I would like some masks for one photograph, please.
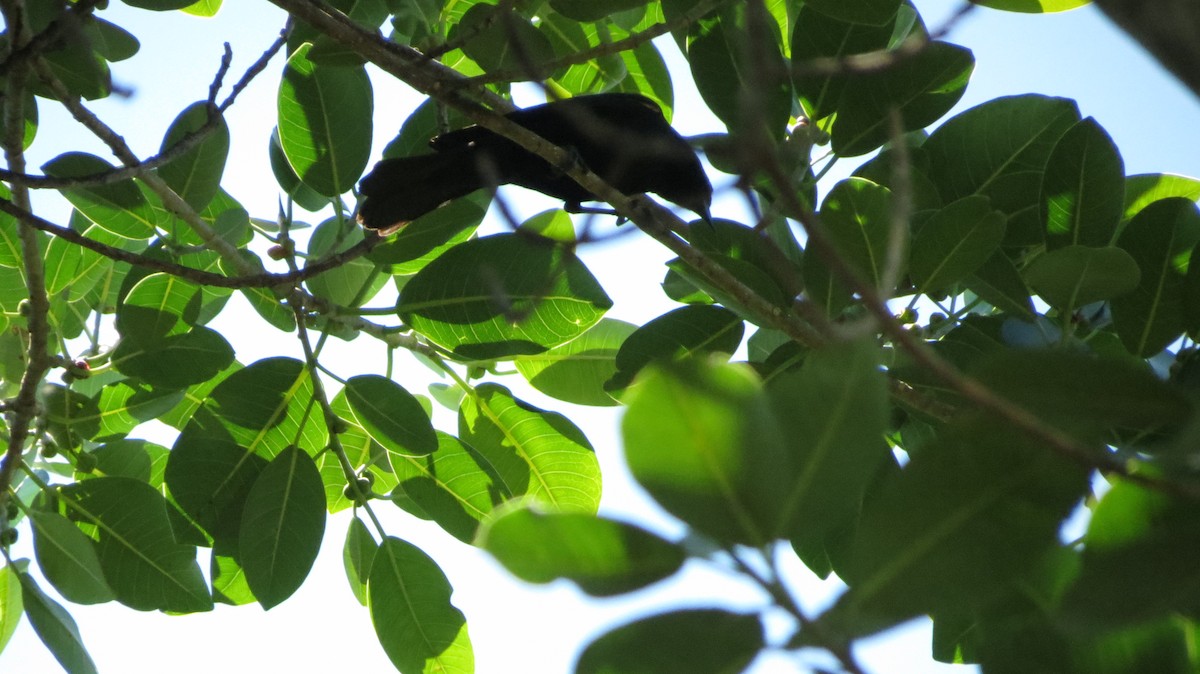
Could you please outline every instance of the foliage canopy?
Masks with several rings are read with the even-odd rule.
[[[293,17],[275,45],[230,88],[225,60],[207,99],[179,111],[154,158],[138,158],[88,104],[115,94],[108,64],[135,56],[139,38],[109,20],[106,2],[4,2],[3,139],[7,160],[0,205],[0,395],[4,398],[0,594],[0,649],[23,614],[68,673],[96,671],[70,613],[40,587],[31,567],[66,601],[178,613],[212,610],[214,603],[279,605],[304,583],[332,512],[354,508],[344,548],[347,575],[389,658],[402,673],[475,671],[467,619],[451,600],[451,582],[427,553],[381,525],[374,510],[396,506],[490,552],[517,577],[540,584],[564,577],[598,598],[633,592],[676,574],[687,559],[712,560],[764,587],[770,599],[757,613],[698,607],[638,618],[585,646],[576,672],[738,672],[766,648],[830,654],[854,673],[853,642],[918,615],[932,616],[936,659],[979,663],[985,672],[1193,672],[1200,543],[1196,522],[1200,309],[1200,179],[1156,174],[1127,176],[1119,150],[1101,125],[1070,100],[1035,93],[992,100],[945,119],[969,84],[975,58],[904,0],[516,0],[271,0]],[[663,271],[662,291],[681,306],[639,326],[606,317],[614,302],[576,252],[607,234],[592,221],[550,210],[488,236],[476,236],[492,194],[477,193],[443,206],[383,241],[354,224],[354,187],[371,160],[372,69],[381,69],[431,98],[409,115],[384,155],[416,155],[439,129],[478,122],[551,159],[675,257]],[[726,128],[697,140],[714,169],[739,176],[753,217],[686,223],[648,199],[614,192],[570,158],[503,120],[514,83],[539,82],[551,98],[609,91],[637,92],[678,113],[659,35],[675,41],[706,104]],[[594,446],[569,416],[522,401],[513,382],[577,406],[623,406],[624,457],[636,481],[690,531],[684,542],[598,514],[602,478]],[[237,154],[223,115],[254,77],[277,77],[277,125],[268,149],[284,205],[279,218],[251,217],[222,176]],[[209,326],[238,292],[262,320],[247,331],[297,339],[305,357],[238,361],[237,344]],[[38,109],[61,105],[108,146],[115,161],[75,150],[27,168],[41,134]],[[792,554],[819,576],[838,575],[849,589],[823,614],[804,614],[774,565]],[[390,354],[372,373],[343,376],[321,364],[328,339],[380,341]],[[391,351],[406,351],[453,381],[418,394],[393,372]],[[214,16],[221,0],[122,0],[134,8]],[[1008,11],[1060,12],[1084,1],[994,0],[977,3]],[[61,222],[30,204],[30,190],[56,190],[71,207]],[[136,438],[151,419],[175,429],[170,448]],[[1064,522],[1083,507],[1088,516],[1082,538],[1063,541]],[[765,617],[788,614],[795,628],[783,637],[763,629]],[[824,179],[833,159],[861,162],[845,180]],[[33,560],[11,555],[16,536],[32,536]],[[451,409],[458,423],[434,427],[433,405]],[[329,215],[308,232],[299,211]]]

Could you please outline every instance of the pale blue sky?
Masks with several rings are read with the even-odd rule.
[[[959,110],[998,96],[1031,92],[1076,98],[1084,115],[1095,116],[1121,148],[1128,173],[1169,172],[1200,176],[1200,105],[1092,8],[1058,15],[1034,16],[975,10],[948,38],[975,50],[978,65]],[[276,671],[392,671],[376,642],[367,611],[352,599],[342,572],[340,551],[346,524],[345,514],[330,519],[324,548],[308,582],[295,596],[266,615],[258,607],[218,607],[212,613],[178,617],[136,612],[114,603],[95,607],[69,607],[101,672],[126,674]],[[624,599],[587,601],[569,585],[535,587],[514,581],[483,554],[381,502],[377,505],[389,532],[418,544],[438,560],[456,588],[454,601],[467,615],[480,674],[558,674],[569,671],[578,648],[606,628],[642,614],[679,606],[711,605],[753,607],[764,601],[756,591],[705,565],[693,564],[681,578]],[[94,106],[144,157],[156,151],[167,126],[181,108],[205,95],[225,40],[234,44],[233,78],[269,44],[283,22],[283,13],[262,0],[230,0],[214,20],[135,11],[115,2],[105,14],[142,38],[142,53],[113,69],[118,81],[136,91],[131,99],[104,101]],[[280,59],[229,113],[234,149],[223,185],[257,217],[274,218],[278,196],[264,152],[274,119],[274,98]],[[669,254],[644,237],[625,238],[584,252],[586,261],[616,302],[613,317],[642,323],[672,306],[650,289],[660,283]],[[616,411],[575,408],[527,392],[514,381],[503,381],[535,404],[566,413],[588,433],[605,471],[604,513],[638,521],[674,537],[681,529],[631,486],[621,464]],[[972,672],[973,668],[941,666],[928,660],[928,627],[918,623],[868,641],[857,650],[867,670],[878,674]],[[260,324],[243,305],[216,326],[229,336],[242,363],[299,350],[294,338],[262,326],[250,335],[243,326]],[[376,156],[420,98],[386,77],[376,75]],[[74,124],[42,102],[43,132],[32,149],[34,167],[63,151],[83,148],[105,156],[100,144],[81,133],[62,133]],[[0,658],[0,673],[37,674],[61,671],[25,622]],[[364,338],[331,354],[331,366],[346,377],[382,363],[384,349]],[[682,91],[678,77],[676,126],[687,135],[719,128],[692,92]],[[806,607],[818,607],[837,593],[835,583],[814,581],[802,568],[791,567]],[[401,359],[397,378],[413,392],[422,392],[429,373],[410,359]],[[930,26],[960,5],[942,0],[916,0]],[[754,671],[772,674],[807,671],[780,657],[760,662]],[[521,196],[513,207],[526,216],[554,204]],[[443,411],[436,421],[442,428],[453,429],[452,417]],[[735,206],[718,200],[714,214]],[[170,434],[147,436],[169,445]],[[28,539],[16,551],[31,554]],[[668,40],[659,45],[667,53],[675,48]]]

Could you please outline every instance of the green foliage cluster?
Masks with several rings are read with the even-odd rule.
[[[854,640],[922,614],[935,619],[934,657],[998,672],[1186,672],[1195,671],[1197,446],[1199,381],[1193,341],[1200,333],[1200,179],[1127,174],[1112,138],[1070,100],[1034,94],[993,100],[944,120],[967,86],[975,63],[969,49],[934,38],[913,5],[901,0],[565,0],[484,2],[428,0],[275,1],[298,18],[287,38],[269,158],[289,208],[279,222],[253,218],[221,184],[231,145],[216,99],[185,108],[164,137],[161,162],[140,165],[99,129],[128,173],[89,153],[66,152],[26,176],[20,154],[40,135],[37,107],[110,96],[107,64],[136,54],[138,39],[106,19],[98,3],[2,2],[8,24],[4,137],[10,160],[0,222],[0,390],[7,402],[0,594],[0,648],[24,615],[68,673],[96,671],[69,613],[37,585],[31,563],[66,601],[182,613],[210,610],[215,603],[277,606],[304,584],[331,513],[354,507],[344,551],[349,583],[399,672],[473,672],[467,617],[452,604],[449,580],[427,553],[381,526],[373,511],[389,502],[492,554],[520,579],[541,583],[565,577],[598,598],[632,592],[674,575],[688,559],[710,559],[762,586],[771,600],[757,613],[693,607],[634,620],[585,646],[577,672],[739,672],[764,649],[825,650],[854,672]],[[698,91],[727,129],[701,139],[714,167],[741,175],[760,218],[684,226],[662,210],[634,223],[650,233],[666,221],[680,256],[666,266],[662,289],[681,306],[638,327],[605,316],[614,303],[575,252],[588,242],[561,211],[538,215],[507,233],[476,237],[490,195],[476,193],[429,214],[382,243],[361,233],[348,197],[370,160],[373,94],[368,59],[430,94],[461,90],[493,105],[516,81],[539,80],[552,95],[637,91],[673,112],[672,84],[653,34],[670,34],[687,59]],[[624,455],[634,479],[691,532],[680,542],[597,514],[602,478],[592,443],[569,417],[528,404],[499,382],[506,363],[538,392],[576,405],[623,406]],[[341,378],[319,361],[328,338],[373,340],[410,353],[453,379],[429,395],[457,415],[457,428],[434,428],[431,402],[385,373]],[[240,291],[263,319],[253,330],[295,334],[306,357],[238,362],[236,346],[208,325]],[[805,615],[774,565],[793,554],[817,575],[841,577],[849,589],[823,614]],[[411,114],[385,154],[417,154],[440,126],[463,124],[463,107],[430,100]],[[27,192],[56,188],[74,209],[61,227],[29,213]],[[825,186],[814,145],[841,159],[870,156],[847,179]],[[132,7],[213,16],[221,1],[123,0]],[[1062,11],[1083,2],[998,0],[978,4],[1016,11]],[[178,431],[171,448],[132,438],[151,419]],[[306,234],[291,213],[332,208],[333,215]],[[1063,523],[1082,507],[1089,513],[1082,537],[1063,541]],[[258,251],[268,247],[294,271],[267,277]],[[15,534],[32,536],[35,562],[8,555]],[[768,638],[763,619],[781,611],[795,628]],[[398,46],[369,50],[379,28]]]

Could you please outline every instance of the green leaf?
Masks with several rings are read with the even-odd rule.
[[[364,478],[374,480],[370,490],[378,492],[385,492],[395,488],[397,481],[387,450],[373,439],[360,423],[346,398],[345,387],[330,401],[331,408],[345,426],[339,430],[339,440],[351,465]],[[347,478],[341,461],[333,452],[323,451],[315,457],[325,482],[326,498],[329,512],[334,513],[356,504],[345,494],[347,487]]]
[[[553,73],[554,82],[573,95],[602,92],[612,89],[628,75],[622,55],[628,52],[623,51],[621,55],[608,54],[598,56],[583,63],[574,63]],[[539,23],[539,29],[546,37],[558,58],[596,47],[600,44],[602,24],[577,22],[557,12],[551,12]],[[605,31],[606,37],[611,33]]]
[[[476,3],[471,5],[450,31],[449,39],[453,41],[461,40],[461,50],[485,71],[524,68],[526,64],[538,64],[554,59],[554,51],[548,39],[528,19],[511,9],[501,9],[494,5],[486,3]]]
[[[212,599],[196,561],[195,546],[177,544],[167,512],[168,506],[161,493],[143,482],[123,477],[99,477],[63,487],[62,492],[70,501],[73,516],[98,528],[98,555],[108,583],[121,603],[138,610],[161,610],[179,613],[206,611],[212,609]]]
[[[945,42],[934,41],[912,58],[902,59],[884,70],[859,76],[848,82],[838,109],[839,113],[831,133],[834,152],[843,157],[863,155],[879,147],[890,139],[889,120],[893,110],[901,116],[901,130],[906,132],[924,128],[944,116],[961,98],[974,67],[974,57],[968,49]]]
[[[963,281],[965,287],[996,308],[1015,315],[1023,320],[1032,320],[1035,316],[1029,290],[1014,263],[1002,250],[994,252],[973,275]]]
[[[325,501],[323,485],[316,465],[308,454],[296,447],[291,447],[281,452],[262,470],[246,497],[239,537],[238,557],[250,588],[264,609],[270,609],[290,597],[306,578],[318,553],[325,528]]]
[[[761,122],[766,132],[774,136],[782,135],[790,115],[792,91],[781,49],[782,39],[777,34],[756,36],[755,55],[751,58],[745,46],[751,39],[747,26],[746,7],[743,2],[724,6],[717,14],[695,23],[689,30],[687,45],[687,57],[697,89],[712,112],[733,132],[741,131],[749,121]],[[759,99],[759,116],[752,120],[741,120],[744,110],[738,94],[747,86],[753,86]]]
[[[997,252],[1004,237],[1006,218],[1004,214],[993,209],[985,196],[973,195],[949,204],[938,211],[922,224],[913,238],[910,268],[914,283],[924,293],[939,296],[974,273]]]
[[[1195,203],[1179,197],[1172,197],[1154,202],[1139,212],[1128,224],[1118,239],[1118,246],[1130,254],[1141,271],[1140,281],[1135,291],[1112,300],[1112,309],[1114,326],[1122,342],[1131,353],[1145,357],[1156,354],[1180,336],[1185,328],[1183,287],[1184,275],[1175,265],[1175,256],[1190,250],[1200,239],[1200,214]]]
[[[682,566],[685,556],[682,548],[634,525],[580,513],[543,514],[531,509],[523,508],[512,510],[493,520],[482,530],[477,544],[498,559],[509,572],[528,582],[547,583],[558,578],[570,579],[591,596],[605,597],[634,591],[670,576]]]
[[[71,522],[57,513],[37,510],[29,512],[34,534],[34,545],[40,570],[46,578],[65,599],[78,604],[96,604],[112,600],[114,595],[104,578],[94,544]]]
[[[119,182],[100,186],[60,190],[65,198],[92,222],[115,235],[128,239],[144,240],[154,236],[159,218],[132,179]],[[98,157],[80,152],[73,152],[60,155],[43,165],[42,169],[47,175],[59,178],[87,177],[112,171],[114,167]]]
[[[1184,197],[1191,201],[1200,200],[1200,179],[1170,174],[1140,174],[1127,177],[1124,189],[1125,203],[1122,221],[1127,221],[1152,202],[1171,197]]]
[[[94,398],[60,385],[46,384],[41,392],[46,417],[51,430],[59,441],[70,446],[79,446],[80,440],[94,438],[100,429],[100,410]]]
[[[70,93],[90,101],[107,97],[112,91],[112,76],[107,64],[92,42],[92,36],[84,31],[75,31],[74,39],[61,41],[54,48],[44,51],[43,55],[49,68],[56,78],[61,81]],[[56,96],[49,86],[37,80],[33,80],[33,91],[40,97],[55,100]]]
[[[21,268],[23,264],[22,252],[17,220],[7,213],[0,213],[0,266],[8,268]],[[0,198],[11,201],[12,195],[7,186],[0,185]],[[37,236],[41,240],[45,240],[45,235],[39,232]]]
[[[239,606],[252,603],[256,600],[236,556],[236,541],[218,541],[214,543],[210,567],[212,582],[214,601],[233,606]]]
[[[465,617],[450,601],[452,589],[444,574],[434,561],[416,546],[394,537],[386,537],[377,551],[371,569],[368,585],[368,600],[371,617],[379,642],[396,668],[403,674],[419,674],[423,672],[442,672],[446,674],[469,674],[474,671],[474,655],[470,644]]]
[[[886,380],[880,368],[879,346],[865,340],[827,346],[808,353],[799,369],[778,374],[765,389],[782,436],[788,438],[787,461],[775,469],[786,475],[787,495],[776,505],[798,549],[823,545],[826,534],[852,521],[860,509],[864,492],[891,452],[883,438],[889,424]]]
[[[166,11],[186,8],[196,3],[196,0],[121,0],[127,5],[138,8],[156,11]]]
[[[353,517],[348,527],[346,539],[343,548],[343,561],[348,580],[353,594],[360,604],[366,607],[368,600],[368,580],[372,564],[379,547],[365,524],[357,517]]]
[[[813,119],[822,119],[838,111],[844,90],[853,79],[849,74],[812,74],[807,71],[808,62],[823,59],[842,59],[853,55],[884,50],[889,44],[895,28],[895,12],[893,7],[893,19],[876,26],[861,22],[842,20],[822,11],[820,7],[807,3],[802,5],[795,19],[791,42],[794,86],[804,102]]]
[[[68,674],[96,674],[97,670],[83,643],[76,624],[65,609],[42,591],[31,576],[26,573],[17,572],[21,587],[21,593],[24,610],[35,632],[58,662]]]
[[[858,273],[863,280],[878,288],[886,262],[891,224],[891,194],[889,190],[862,178],[850,178],[836,184],[822,203],[820,214],[831,244],[849,267]],[[820,256],[811,254],[806,257],[803,273],[810,297],[834,315],[847,305],[850,299],[850,291],[844,284],[834,278],[829,266]]]
[[[416,219],[370,252],[367,258],[393,275],[410,275],[418,272],[448,250],[470,239],[481,222],[491,202],[490,194],[479,191],[438,208]]]
[[[497,486],[499,493],[509,496],[528,496],[556,510],[594,513],[598,507],[601,488],[601,477],[598,462],[592,447],[581,431],[564,416],[537,408],[517,399],[504,387],[489,383],[480,385],[463,401],[459,416],[459,437],[478,452],[494,469],[499,478]]]
[[[650,0],[550,0],[550,6],[557,12],[575,21],[582,22],[591,22],[606,18],[618,12],[640,7],[647,5]]]
[[[1181,392],[1140,365],[1124,360],[1105,359],[1079,353],[1023,349],[1001,351],[979,366],[976,377],[994,392],[1038,415],[1041,419],[1070,431],[1081,432],[1087,440],[1094,439],[1099,431],[1122,429],[1148,435],[1183,425],[1193,407]]]
[[[807,0],[804,5],[822,13],[845,22],[869,25],[883,25],[893,20],[901,4],[901,0],[865,0],[857,2],[844,2],[840,0]]]
[[[27,565],[27,560],[22,560],[12,564],[7,564],[0,569],[0,653],[2,653],[20,623],[24,610],[22,599],[22,589],[18,564]]]
[[[426,455],[437,449],[438,443],[428,416],[414,397],[400,385],[385,377],[377,375],[361,375],[349,379],[345,386],[346,398],[358,421],[371,437],[391,453],[403,456]]]
[[[616,358],[622,343],[638,328],[625,322],[604,318],[581,336],[565,344],[541,354],[517,357],[513,360],[517,370],[536,389],[554,398],[575,404],[597,406],[615,406],[618,402],[605,391],[604,384],[617,373]]]
[[[779,468],[787,465],[789,451],[759,382],[748,367],[694,359],[674,364],[650,365],[627,395],[628,409],[622,423],[626,459],[634,478],[667,510],[701,532],[723,542],[762,546],[777,537],[784,523],[780,503],[785,503],[792,487],[788,472]]]
[[[128,380],[103,387],[98,400],[98,405],[101,417],[101,426],[96,438],[114,438],[123,437],[139,425],[152,419],[157,419],[177,406],[184,399],[184,392],[165,389],[154,389]]]
[[[446,433],[437,432],[438,449],[428,456],[403,456],[391,458],[398,484],[392,495],[397,505],[415,516],[434,521],[446,531],[465,543],[474,542],[479,524],[503,498],[513,494],[505,494],[500,477],[495,468],[483,454],[461,440]]]
[[[152,342],[143,342],[135,340],[122,340],[113,353],[113,360],[118,372],[139,379],[156,388],[180,389],[209,380],[234,362],[234,350],[220,333],[205,327],[197,327],[185,333],[172,335]]]
[[[421,270],[404,287],[396,310],[406,323],[438,345],[469,358],[499,358],[512,355],[538,353],[573,339],[595,324],[613,304],[583,263],[565,248],[545,240],[513,234],[502,234],[472,240],[453,247]]]
[[[820,620],[826,629],[839,629],[844,636],[870,633],[920,613],[969,610],[1023,594],[1022,576],[1034,569],[1043,553],[1057,546],[1059,525],[1089,488],[1088,471],[1035,443],[1010,426],[986,419],[965,419],[940,433],[935,445],[916,454],[902,472],[866,502],[849,555],[849,564],[838,571],[851,588]]]
[[[659,674],[722,674],[742,671],[765,646],[763,628],[756,615],[732,613],[716,609],[689,609],[651,616],[617,628],[601,636],[586,647],[580,656],[575,669],[575,674],[630,674],[648,672]]]
[[[617,91],[641,94],[658,103],[668,121],[673,118],[674,98],[671,77],[663,57],[653,42],[647,41],[630,50],[621,51],[619,55],[624,64],[626,75],[616,86]]]
[[[932,133],[922,147],[929,160],[928,175],[937,187],[945,204],[972,194],[988,196],[993,207],[1009,215],[1007,243],[1011,245],[1042,243],[1044,228],[1039,215],[1040,188],[1044,166],[1058,139],[1080,119],[1078,107],[1073,100],[1035,95],[1024,95],[994,99],[963,112],[948,120]]]
[[[617,372],[605,385],[607,391],[621,391],[630,385],[635,377],[644,367],[657,360],[680,360],[698,355],[719,354],[732,355],[741,343],[744,334],[745,326],[741,318],[724,307],[713,305],[687,305],[673,310],[648,322],[639,328],[623,342],[615,360]]]
[[[1092,0],[975,0],[976,4],[983,6],[1006,11],[1028,13],[1044,13],[1065,11],[1088,5]]]
[[[273,129],[268,148],[268,155],[274,177],[281,188],[293,200],[295,204],[308,211],[316,212],[321,210],[330,204],[330,198],[320,194],[302,182],[293,169],[285,154],[280,141],[278,127]]]
[[[1092,248],[1079,245],[1070,245],[1047,253],[1035,259],[1024,271],[1024,276],[1030,287],[1050,305],[1065,312],[1098,301],[1121,297],[1139,286],[1140,271],[1137,263],[1131,255],[1121,248],[1111,247]]]
[[[1088,117],[1074,125],[1060,138],[1047,161],[1042,183],[1040,213],[1045,224],[1047,246],[1052,249],[1069,245],[1106,246],[1113,243],[1124,206],[1124,165],[1118,150],[1107,132],[1092,118]]]
[[[331,67],[314,64],[305,57],[310,48],[303,46],[289,58],[280,86],[278,98],[278,129],[280,144],[290,165],[303,183],[318,193],[328,197],[335,197],[349,190],[364,170],[370,155],[373,99],[371,86],[363,67]]]
[[[255,455],[230,440],[208,436],[196,431],[193,427],[179,435],[169,456],[165,471],[166,484],[180,508],[218,542],[236,541],[240,531],[247,495],[268,463],[265,459]]]
[[[304,285],[316,296],[328,300],[334,304],[349,307],[361,306],[370,300],[389,281],[372,262],[358,257],[307,280]],[[363,229],[347,219],[334,216],[317,226],[310,239],[308,252],[310,260],[315,260],[350,248],[364,239]]]
[[[216,116],[215,127],[199,144],[158,168],[158,176],[194,209],[201,210],[217,195],[229,150],[230,136],[223,115],[214,108],[210,113]],[[201,101],[191,105],[178,115],[169,128],[160,149],[160,153],[166,153],[189,134],[202,128],[209,122],[209,112],[207,102]]]
[[[287,447],[297,445],[314,452],[327,443],[327,431],[322,414],[315,413],[311,379],[302,362],[289,358],[277,357],[260,360],[229,375],[209,395],[205,407],[217,416],[234,441],[248,450],[265,458],[271,458]]]
[[[194,4],[189,5],[181,9],[184,13],[207,18],[210,18],[216,15],[222,5],[222,0],[195,0]]]
[[[1186,503],[1131,483],[1117,482],[1096,506],[1085,537],[1080,572],[1063,598],[1063,610],[1073,626],[1097,632],[1132,626],[1179,613],[1193,614],[1200,598],[1196,591],[1197,569],[1200,562],[1200,530]]]
[[[96,473],[105,476],[133,478],[157,488],[162,486],[164,479],[164,471],[170,453],[168,449],[159,445],[142,440],[123,439],[107,443],[93,450],[92,454],[96,459]]]
[[[188,325],[193,324],[202,298],[201,287],[175,276],[164,273],[153,273],[140,279],[128,291],[117,313],[116,324],[119,332],[124,336],[147,342],[157,340],[167,336],[186,332]]]

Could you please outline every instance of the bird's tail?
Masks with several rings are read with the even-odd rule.
[[[364,198],[358,210],[357,221],[365,227],[387,233],[394,231],[451,200],[468,194],[485,186],[486,182],[477,168],[475,154],[469,147],[450,151],[410,157],[384,159],[360,182],[359,191]]]

